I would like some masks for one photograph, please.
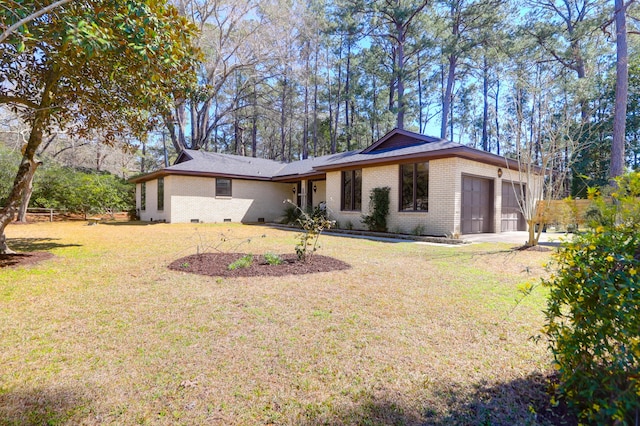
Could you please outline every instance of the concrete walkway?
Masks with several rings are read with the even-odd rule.
[[[443,237],[416,237],[408,235],[395,237],[394,234],[384,233],[372,233],[365,231],[357,231],[333,230],[323,232],[324,235],[329,235],[348,238],[357,238],[390,243],[408,243],[431,244],[443,246],[460,247],[461,243],[454,244]],[[513,232],[494,233],[472,234],[463,235],[459,238],[466,243],[507,243],[517,245],[524,245],[528,239],[528,232],[524,231],[511,231]],[[539,244],[544,246],[558,247],[562,239],[571,238],[571,234],[567,234],[560,232],[544,232],[540,234]],[[269,224],[269,226],[280,229],[300,232],[299,228],[277,224]]]
[[[525,244],[528,239],[528,232],[524,231],[510,231],[512,232],[475,234],[462,235],[462,239],[467,242],[496,242],[520,244]],[[560,242],[563,238],[570,238],[572,234],[542,232],[539,241],[540,245],[554,246],[558,246]]]

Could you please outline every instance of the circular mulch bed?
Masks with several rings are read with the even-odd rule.
[[[279,255],[283,262],[279,265],[269,265],[262,255],[255,255],[252,264],[246,267],[229,270],[227,266],[246,255],[241,253],[205,253],[187,256],[174,261],[168,267],[173,270],[210,276],[227,277],[279,276],[305,274],[349,269],[350,265],[342,261],[329,257],[316,254],[306,261],[300,261],[295,254]]]
[[[15,267],[22,266],[26,266],[33,265],[45,260],[52,258],[54,254],[47,252],[32,252],[28,253],[6,254],[0,254],[0,268]]]

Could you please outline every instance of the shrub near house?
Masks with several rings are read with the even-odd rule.
[[[556,256],[560,271],[544,283],[551,288],[546,313],[547,321],[546,330],[560,377],[558,395],[577,411],[581,419],[589,424],[632,424],[640,413],[640,317],[637,312],[640,305],[640,204],[640,173],[635,172],[618,180],[618,189],[611,195],[615,202],[607,203],[592,191],[597,209],[592,211],[592,229],[578,235],[563,245]]]

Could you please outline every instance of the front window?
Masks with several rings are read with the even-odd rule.
[[[401,193],[401,200],[400,211],[428,211],[428,197],[429,167],[428,162],[423,163],[403,164],[400,169]]]
[[[162,178],[158,178],[157,185],[157,210],[161,212],[164,208],[164,178],[160,177]]]
[[[143,212],[146,208],[146,182],[142,182],[140,187],[141,189],[141,201],[140,208]]]
[[[216,196],[226,196],[230,197],[232,196],[232,192],[231,179],[225,178],[216,178]]]
[[[342,196],[341,209],[344,211],[361,211],[362,185],[362,169],[356,169],[358,170],[342,171]]]

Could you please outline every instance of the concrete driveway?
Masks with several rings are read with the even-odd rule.
[[[528,239],[528,232],[524,231],[513,231],[509,232],[474,234],[462,235],[462,239],[468,242],[498,242],[520,244],[522,245],[526,243]],[[542,232],[539,241],[540,245],[554,246],[558,246],[562,238],[570,238],[572,234]]]

